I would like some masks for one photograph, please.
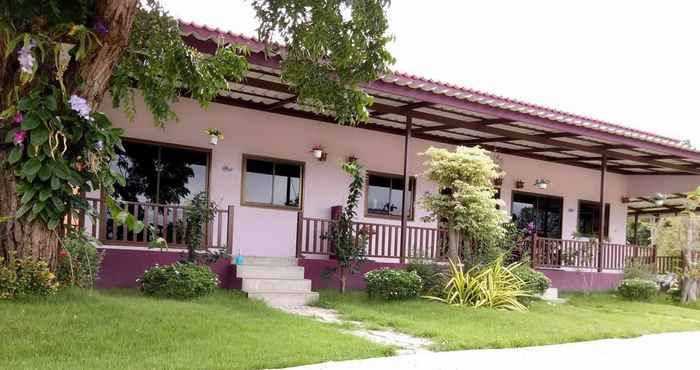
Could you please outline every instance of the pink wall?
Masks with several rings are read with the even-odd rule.
[[[210,191],[213,199],[223,206],[236,205],[234,253],[268,256],[293,256],[295,249],[296,212],[292,211],[240,206],[242,153],[260,155],[306,162],[303,200],[305,216],[330,217],[330,206],[342,204],[346,195],[348,179],[339,169],[339,164],[349,156],[356,156],[367,170],[399,174],[402,170],[403,137],[355,128],[338,126],[297,118],[212,103],[208,109],[202,109],[192,100],[183,99],[173,107],[180,121],[167,124],[165,129],[155,128],[150,115],[141,102],[136,103],[137,112],[135,123],[129,123],[124,114],[107,106],[103,108],[117,126],[124,128],[126,137],[173,143],[213,149]],[[523,191],[564,197],[563,238],[570,238],[576,228],[578,199],[598,201],[599,173],[591,170],[516,157],[502,155],[506,175],[501,191],[506,210],[510,209],[511,195],[516,180],[523,180],[526,186]],[[620,198],[627,193],[628,178],[610,173],[607,180],[607,202],[611,202],[611,241],[620,243],[625,241],[626,212]],[[421,173],[423,159],[416,155],[428,148],[432,143],[422,140],[413,140],[408,173],[415,175]],[[202,130],[208,127],[222,128],[225,138],[213,148]],[[310,150],[316,143],[324,146],[329,153],[327,162],[319,162],[312,157]],[[434,185],[419,177],[417,183],[417,198],[426,191],[434,190]],[[551,181],[550,189],[542,191],[533,186],[534,180],[541,177]],[[418,204],[416,221],[409,224],[422,224],[420,217],[427,215]],[[388,222],[384,220],[365,218],[361,211],[360,219],[368,221]],[[446,145],[433,143],[436,147]]]
[[[628,196],[632,197],[641,196],[651,197],[658,192],[663,194],[678,193],[683,193],[695,190],[700,184],[700,176],[671,175],[665,176],[647,176],[642,175],[631,177],[628,182]]]
[[[581,292],[602,291],[606,291],[615,289],[624,275],[620,273],[612,273],[588,271],[571,271],[548,269],[537,270],[545,274],[552,282],[552,287],[559,289],[559,291]]]

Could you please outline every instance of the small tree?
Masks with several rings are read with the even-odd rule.
[[[353,223],[364,183],[364,178],[362,168],[358,163],[353,161],[344,163],[341,168],[352,178],[348,188],[348,195],[345,206],[338,220],[329,233],[323,236],[323,238],[330,240],[334,248],[334,252],[338,265],[336,273],[340,283],[340,291],[344,293],[347,287],[347,280],[348,274],[355,274],[358,270],[358,265],[366,261],[364,254],[369,231],[364,229],[357,230],[353,228]]]
[[[439,192],[435,194],[427,193],[422,200],[422,205],[432,214],[427,218],[435,220],[446,219],[447,223],[449,243],[448,258],[454,261],[459,261],[459,249],[464,241],[490,242],[501,238],[505,232],[502,226],[506,220],[505,213],[498,209],[503,203],[494,197],[496,191],[493,185],[493,180],[502,176],[502,172],[486,151],[478,147],[467,147],[459,146],[453,152],[446,149],[432,148],[421,154],[430,158],[424,163],[427,168],[424,174],[426,178],[437,183]]]
[[[207,192],[200,192],[193,197],[184,211],[185,227],[184,240],[187,247],[187,261],[194,263],[198,261],[198,257],[205,257],[205,261],[208,263],[216,262],[219,258],[226,256],[223,250],[212,252],[209,249],[204,240],[205,232],[205,228],[214,218],[218,207],[216,203],[209,200]],[[203,251],[199,250],[204,247]]]
[[[695,302],[700,288],[700,267],[693,257],[693,253],[695,245],[696,229],[695,211],[700,201],[700,185],[692,192],[688,193],[687,198],[687,208],[683,216],[686,222],[686,228],[685,243],[680,244],[681,250],[680,252],[682,261],[681,282],[681,303],[688,303]]]

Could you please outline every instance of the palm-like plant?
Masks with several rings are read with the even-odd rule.
[[[476,266],[465,272],[461,263],[455,263],[450,259],[449,278],[445,284],[442,297],[426,296],[425,298],[452,305],[479,307],[517,311],[524,311],[528,308],[519,300],[530,296],[526,290],[525,283],[513,273],[522,263],[502,264],[506,256],[502,255],[484,267]]]

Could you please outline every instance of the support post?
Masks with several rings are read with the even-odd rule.
[[[226,237],[227,248],[230,255],[233,255],[233,251],[234,229],[234,206],[229,204],[227,211],[227,239]]]
[[[410,201],[409,196],[410,179],[408,172],[408,163],[410,147],[410,141],[412,133],[412,116],[406,116],[406,127],[404,147],[403,168],[404,190],[402,199],[401,222],[401,235],[400,240],[401,244],[400,251],[400,263],[405,263],[406,257],[406,230],[408,214],[407,211],[407,207]]]
[[[604,241],[605,219],[605,181],[607,169],[607,155],[603,155],[601,163],[600,191],[599,225],[598,246],[598,272],[602,272],[603,268],[604,247],[603,243]]]
[[[301,258],[302,254],[302,244],[303,238],[302,240],[303,224],[303,212],[299,211],[297,214],[296,247],[296,252],[295,254],[296,258]]]
[[[532,236],[531,255],[531,260],[532,268],[535,269],[537,268],[537,249],[538,239],[537,232],[535,231]]]

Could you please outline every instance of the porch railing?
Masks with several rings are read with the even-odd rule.
[[[147,246],[152,238],[162,237],[166,240],[169,248],[185,248],[185,232],[187,225],[184,214],[186,206],[135,202],[122,202],[124,209],[139,220],[152,227],[154,231],[150,232],[147,228],[137,233],[129,230],[125,226],[116,224],[112,216],[100,198],[86,198],[96,217],[81,216],[78,221],[78,225],[83,227],[89,234],[107,245],[140,246]],[[230,206],[225,209],[217,209],[213,219],[206,227],[202,248],[224,248],[231,251],[233,241],[233,225],[234,207]]]
[[[578,240],[567,240],[535,237],[532,243],[532,262],[535,267],[556,268],[573,268],[607,270],[623,270],[631,261],[636,260],[646,264],[655,264],[656,258],[656,249],[652,247],[645,247],[633,245],[606,243],[600,244],[593,242]]]
[[[447,231],[443,229],[413,226],[406,226],[405,244],[401,243],[401,225],[361,222],[352,222],[356,233],[363,229],[369,234],[365,251],[365,256],[371,258],[419,259],[434,260],[441,259],[447,238]],[[297,222],[297,255],[333,255],[333,249],[331,241],[326,237],[336,224],[338,220],[304,217],[300,212]]]

